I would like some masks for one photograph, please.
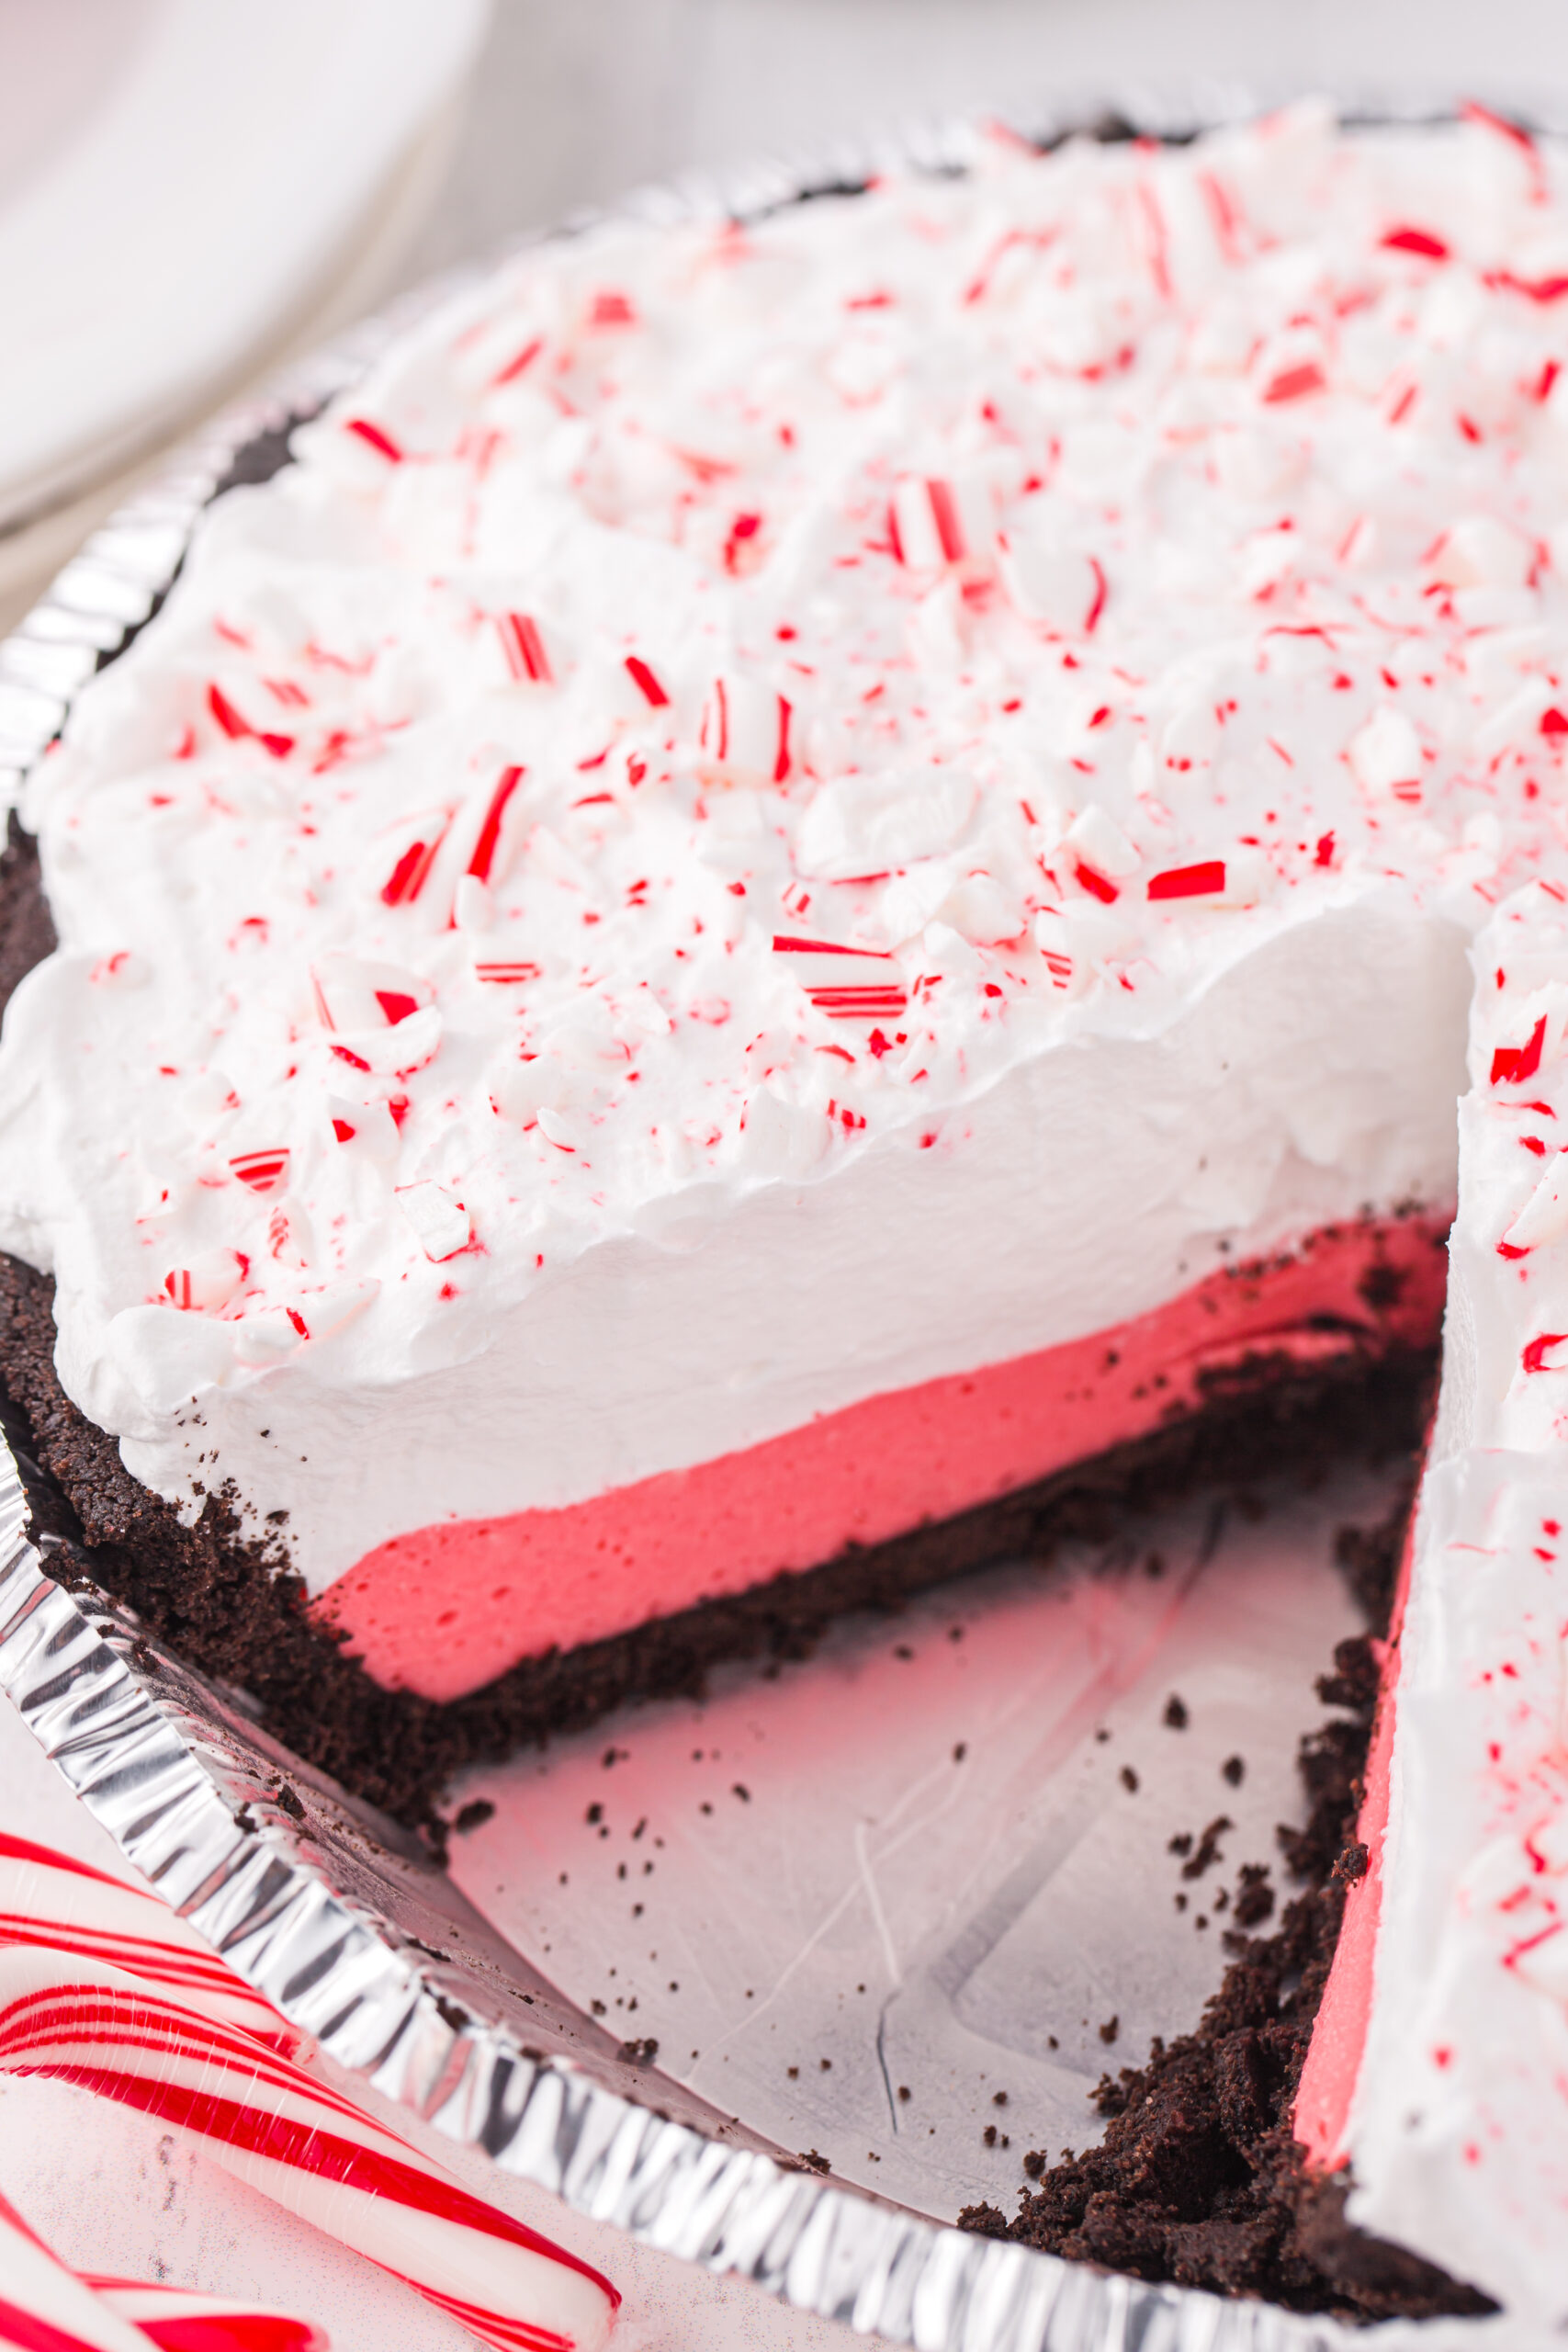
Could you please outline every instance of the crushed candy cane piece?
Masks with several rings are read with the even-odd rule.
[[[247,1272],[247,1261],[241,1253],[225,1248],[196,1254],[186,1264],[170,1270],[164,1276],[164,1290],[174,1306],[185,1312],[213,1313],[222,1308],[232,1298]]]
[[[442,1185],[432,1180],[422,1180],[412,1184],[395,1188],[395,1197],[416,1235],[426,1258],[433,1263],[444,1262],[468,1250],[472,1238],[469,1214],[462,1202]]]

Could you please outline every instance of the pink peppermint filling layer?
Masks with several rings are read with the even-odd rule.
[[[874,1396],[754,1446],[628,1485],[570,1506],[420,1526],[377,1546],[327,1589],[319,1605],[378,1682],[446,1702],[485,1684],[524,1658],[577,1647],[954,1516],[1143,1436],[1190,1410],[1251,1359],[1308,1365],[1436,1340],[1443,1307],[1447,1218],[1414,1217],[1323,1229],[1290,1255],[1212,1276],[1140,1318],[1021,1357]]]
[[[1389,1826],[1401,1633],[1412,1567],[1414,1523],[1403,1556],[1387,1645],[1377,1645],[1382,1689],[1364,1777],[1356,1836],[1368,1856],[1364,1874],[1348,1886],[1340,1933],[1298,2087],[1294,2119],[1295,2136],[1314,2166],[1332,2173],[1348,2164],[1347,2130],[1371,2023],[1377,1945],[1382,1902],[1384,1851]]]

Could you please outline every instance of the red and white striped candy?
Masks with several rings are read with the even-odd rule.
[[[146,2352],[150,2343],[167,2352],[330,2352],[328,2336],[309,2322],[281,2311],[198,2291],[74,2273],[59,2260],[5,2200],[0,2198],[0,2345],[25,2352]]]
[[[427,922],[449,926],[457,908],[459,890],[465,880],[490,888],[501,885],[521,850],[531,822],[527,797],[522,789],[526,771],[516,763],[487,773],[457,811],[421,881],[422,907]]]
[[[432,1001],[434,993],[427,982],[401,967],[360,959],[338,952],[322,956],[312,967],[312,979],[318,1009],[324,1026],[333,1031],[352,1034],[398,1026]]]
[[[164,1276],[164,1290],[173,1304],[183,1311],[215,1312],[227,1304],[239,1287],[245,1272],[245,1263],[238,1252],[220,1249],[194,1254],[184,1265],[170,1269]]]
[[[832,1019],[895,1019],[907,1009],[908,993],[901,967],[893,956],[804,938],[777,935],[773,940],[773,954],[788,959],[788,967],[816,1009]]]
[[[0,2346],[17,2347],[17,2352],[147,2352],[148,2338],[124,2316],[96,2297],[85,2283],[55,2258],[4,2199],[0,2199]]]
[[[545,684],[554,684],[554,673],[545,638],[537,621],[528,615],[510,611],[498,616],[496,626],[509,673],[514,682]]]
[[[376,847],[375,876],[378,898],[389,907],[411,905],[420,898],[453,820],[449,808],[436,808],[419,812],[381,836]]]
[[[253,1191],[265,1194],[274,1191],[284,1180],[288,1172],[289,1155],[287,1147],[273,1147],[247,1151],[231,1158],[230,1166],[236,1178]]]
[[[789,776],[793,763],[791,740],[792,707],[783,695],[755,680],[732,674],[714,679],[705,704],[698,741],[711,764],[733,775],[782,783]]]
[[[299,2052],[303,2037],[230,1969],[167,1905],[137,1887],[33,1842],[0,1832],[0,1946],[27,1945],[106,1963],[174,1994],[220,2024],[236,2026],[283,2056]]]
[[[898,559],[912,573],[934,577],[952,568],[983,573],[994,552],[995,525],[987,493],[981,483],[965,480],[908,476],[896,484],[892,504],[893,533]]]
[[[331,2352],[329,2336],[311,2322],[274,2308],[196,2290],[85,2274],[85,2282],[101,2302],[164,2352]]]
[[[257,2038],[173,2000],[117,1968],[58,1952],[16,1946],[0,1951],[0,2070],[66,2079],[193,2136],[228,2170],[409,2284],[488,2344],[513,2352],[598,2352],[607,2340],[618,2300],[615,2288],[588,2267],[470,2194],[422,2154]]]

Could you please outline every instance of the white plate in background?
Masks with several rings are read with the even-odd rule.
[[[14,533],[150,447],[220,395],[318,312],[329,289],[382,226],[432,125],[452,104],[488,27],[489,0],[0,0],[0,330],[5,356],[0,415],[0,533]]]

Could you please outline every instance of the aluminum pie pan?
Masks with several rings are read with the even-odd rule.
[[[515,1951],[394,1826],[343,1794],[261,1729],[243,1693],[220,1688],[181,1663],[125,1607],[82,1579],[78,1552],[62,1577],[57,1538],[28,1539],[29,1506],[15,1452],[0,1435],[0,1683],[55,1767],[133,1864],[233,1968],[344,2069],[450,2138],[595,2220],[712,2272],[745,2276],[791,2307],[924,2352],[1330,2352],[1355,2338],[1335,2321],[1102,2272],[937,2222],[798,2158],[649,2064],[643,2045],[619,2041]],[[299,365],[191,439],[158,481],[94,534],[0,650],[0,797],[13,805],[28,771],[59,733],[81,688],[152,616],[175,578],[199,514],[255,451],[355,381],[402,332],[491,266],[451,272]],[[654,222],[762,215],[820,190],[852,190],[892,164],[944,175],[964,169],[975,147],[972,120],[908,128],[828,155],[761,165],[723,185],[695,179],[629,198],[612,216]],[[1257,112],[1258,94],[1210,88],[1180,103],[1136,93],[1030,111],[1027,134],[1042,142],[1109,119],[1148,137],[1177,138]],[[1505,2321],[1388,2323],[1374,2334],[1433,2346],[1521,2337]],[[1342,106],[1348,119],[1430,120],[1452,107],[1380,94]]]

